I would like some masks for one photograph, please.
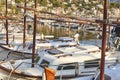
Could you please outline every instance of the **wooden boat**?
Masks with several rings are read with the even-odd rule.
[[[36,51],[35,53],[37,54],[37,52],[39,49],[48,48],[55,48],[64,46],[68,47],[66,46],[76,46],[77,44],[72,38],[66,37],[60,37],[60,38],[52,40],[36,40],[36,49],[35,47]],[[0,45],[0,47],[6,50],[8,50],[12,52],[23,53],[25,57],[26,56],[28,55],[31,56],[32,52],[32,46],[33,46],[32,42],[28,41],[30,42],[26,42],[26,44],[25,48],[23,48],[23,44],[22,41],[16,40],[18,41],[13,42],[12,41],[10,45]],[[22,55],[21,53],[20,55]]]
[[[54,69],[56,71],[55,78],[58,79],[62,78],[67,80],[73,78],[77,77],[78,76],[85,76],[92,75],[94,74],[96,70],[99,65],[99,63],[101,52],[100,53],[99,49],[95,49],[95,47],[92,48],[96,50],[93,50],[89,51],[90,49],[89,50],[85,49],[85,46],[81,47],[78,46],[74,47],[65,47],[54,49],[49,49],[41,50],[38,57],[35,60],[35,66],[33,67],[31,67],[31,59],[17,60],[9,61],[5,62],[1,62],[0,67],[0,72],[2,75],[6,75],[10,77],[8,78],[25,78],[26,80],[29,79],[42,79],[42,75],[44,72],[44,68],[46,67]],[[81,49],[81,53],[80,51]],[[106,56],[107,58],[107,55]]]

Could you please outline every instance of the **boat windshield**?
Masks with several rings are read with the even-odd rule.
[[[49,63],[49,62],[43,59],[40,64],[40,65],[42,68],[47,67],[48,67]]]

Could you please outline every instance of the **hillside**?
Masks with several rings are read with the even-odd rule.
[[[120,4],[120,0],[109,0],[112,2],[119,2]]]

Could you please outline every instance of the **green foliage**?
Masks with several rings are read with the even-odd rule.
[[[24,0],[15,0],[16,3],[24,2]]]
[[[95,34],[91,32],[85,32],[87,31],[84,32],[82,31],[80,32],[80,36],[79,40],[84,40],[95,39],[96,34]]]
[[[45,35],[52,35],[53,33],[52,32],[52,28],[48,27],[50,26],[41,25],[39,26],[37,26],[36,31],[37,33],[42,34],[43,33]]]
[[[74,4],[76,4],[80,3],[80,0],[72,0],[73,5]]]
[[[87,32],[86,40],[87,39],[94,39],[95,38],[95,34],[91,33],[92,32]]]
[[[39,2],[40,6],[47,6],[48,3],[47,0],[40,0]]]
[[[5,5],[5,0],[0,0],[0,6],[3,5]]]
[[[53,6],[54,7],[62,7],[62,2],[64,1],[60,0],[49,0],[49,1]]]
[[[53,2],[53,7],[62,7],[62,3],[60,1],[57,1]]]
[[[70,0],[38,0],[39,5],[42,6],[48,7],[47,11],[48,9],[51,10],[54,8],[58,7],[62,7],[64,10],[65,12],[66,10],[67,14],[71,13],[71,11],[73,9],[71,5],[74,4],[75,4],[75,7],[77,8],[74,8],[80,11],[83,11],[84,9],[89,10],[94,7],[98,10],[102,11],[100,10],[102,9],[96,8],[96,5],[101,4],[102,4],[103,6],[104,2],[103,0],[100,0],[99,4],[98,2],[93,3],[95,2],[92,1],[98,1],[96,0],[89,0],[89,3],[85,3],[85,1],[83,0],[71,0],[71,3]],[[110,4],[110,8],[120,8],[120,3],[113,2],[111,3]],[[9,9],[12,9],[12,13],[11,11],[12,14],[14,10],[17,15],[18,12],[19,14],[20,9],[16,8],[15,9],[13,7]],[[16,3],[23,3],[23,5],[25,0],[15,0]],[[0,0],[0,8],[1,6],[1,5],[5,5],[5,0]],[[26,0],[27,2],[28,3],[34,0]],[[51,4],[51,6],[48,6],[48,4]],[[1,11],[2,11],[2,7],[0,10]],[[72,9],[70,10],[67,9]],[[81,3],[81,7],[80,5]]]
[[[70,7],[72,6],[70,5],[72,4],[68,3],[63,6],[67,8]]]
[[[111,3],[110,4],[110,8],[120,8],[120,3],[113,2]]]
[[[39,26],[38,25],[36,30],[38,34],[44,33],[42,34],[47,35],[54,35],[55,38],[66,36],[69,34],[65,31],[65,29],[64,28],[60,28],[56,27],[58,28],[54,27],[51,27],[43,25]]]
[[[1,12],[3,7],[1,5],[0,8],[0,12]]]

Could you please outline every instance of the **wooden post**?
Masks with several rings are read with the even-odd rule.
[[[24,27],[23,40],[23,48],[25,48],[26,44],[25,46],[26,38],[26,15],[24,15]],[[26,6],[26,0],[25,0],[24,5],[25,8]],[[24,9],[24,14],[26,14],[26,9]]]
[[[34,67],[34,61],[35,55],[34,57],[35,53],[35,46],[36,40],[35,42],[36,38],[36,29],[37,23],[36,25],[37,21],[36,23],[37,19],[37,16],[35,10],[34,13],[34,24],[33,37],[33,44],[32,57],[32,67]],[[35,8],[37,8],[37,0],[35,0]]]
[[[100,80],[104,80],[105,76],[104,78],[104,69],[105,61],[105,57],[106,43],[106,31],[107,23],[105,23],[103,25],[102,38],[102,47],[101,60],[100,73]],[[107,2],[109,1],[105,0],[104,1],[104,9],[103,20],[105,20],[105,22],[107,22]]]
[[[7,46],[9,41],[8,40],[8,24],[7,13],[8,15],[7,6],[8,8],[7,4],[7,0],[6,1],[6,15],[5,13],[6,21],[6,25],[5,23],[6,31],[6,42]]]

